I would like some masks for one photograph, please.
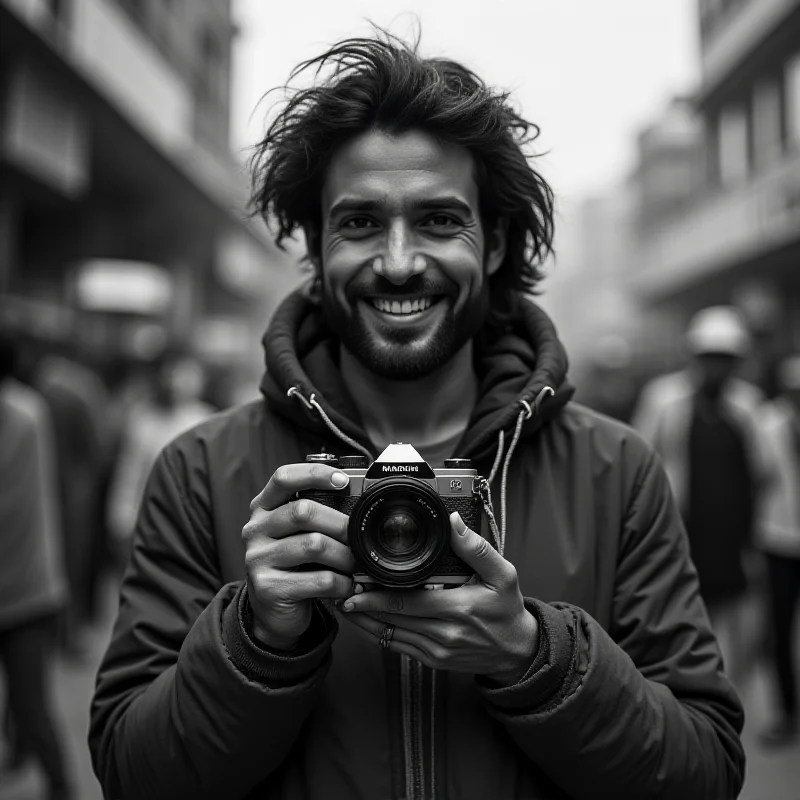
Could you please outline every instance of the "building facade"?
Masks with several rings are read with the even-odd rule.
[[[273,304],[298,279],[295,272],[273,244],[263,224],[248,218],[248,179],[229,146],[231,56],[236,34],[229,0],[0,0],[0,296],[35,315],[68,321],[73,310],[88,322],[81,331],[95,343],[135,351],[156,340],[146,332],[160,329],[170,341],[195,344],[213,358],[261,361],[256,330],[264,325]]]
[[[668,209],[654,209],[639,229],[639,266],[633,279],[636,291],[647,307],[672,310],[682,320],[701,307],[715,303],[733,303],[740,306],[767,347],[778,350],[800,347],[800,0],[698,0],[702,80],[693,102],[702,134],[702,149],[694,164],[694,174],[672,172],[676,182],[684,181],[688,192]]]

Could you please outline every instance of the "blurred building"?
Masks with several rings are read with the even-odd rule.
[[[18,312],[51,327],[50,335],[75,334],[67,328],[76,311],[83,321],[81,332],[95,346],[142,354],[158,346],[159,337],[192,344],[212,359],[261,361],[258,336],[274,303],[298,279],[294,270],[274,247],[264,226],[246,216],[247,178],[229,146],[231,54],[236,34],[229,0],[174,2],[166,0],[0,0],[0,294],[15,301]]]
[[[662,201],[646,197],[639,218],[639,265],[632,282],[639,296],[649,308],[673,311],[680,320],[706,304],[733,302],[743,310],[768,349],[800,345],[800,87],[800,0],[701,0],[698,5],[702,80],[693,102],[696,118],[694,127],[688,117],[681,135],[676,125],[670,132],[676,143],[671,167],[665,160],[654,183],[667,194]],[[702,146],[698,152],[693,141],[698,131]],[[653,166],[652,153],[644,152],[644,160]]]

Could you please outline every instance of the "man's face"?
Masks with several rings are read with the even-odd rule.
[[[465,149],[439,144],[434,137],[418,130],[395,136],[373,130],[352,139],[335,152],[328,169],[322,195],[322,226],[319,236],[320,265],[323,282],[323,305],[327,320],[346,348],[370,370],[391,379],[412,379],[428,375],[443,365],[479,331],[488,311],[487,277],[499,268],[505,254],[505,237],[501,227],[489,235],[482,228],[473,159]]]
[[[741,364],[741,360],[735,356],[721,353],[709,353],[696,356],[696,360],[701,378],[702,388],[710,394],[717,394],[722,388],[734,375],[738,370]]]

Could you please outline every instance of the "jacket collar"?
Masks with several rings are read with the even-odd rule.
[[[521,429],[521,436],[528,436],[559,413],[575,391],[566,381],[568,361],[551,320],[535,303],[526,299],[518,316],[502,335],[476,347],[476,369],[479,379],[479,397],[466,431],[456,451],[458,456],[478,459],[494,454],[498,432],[513,430],[522,409],[535,407],[537,413],[529,415]],[[338,360],[338,342],[328,329],[319,308],[311,303],[302,288],[290,294],[277,309],[263,340],[267,369],[260,388],[267,402],[275,411],[301,426],[329,437],[331,429],[319,409],[338,430],[368,450],[374,449],[361,423],[358,413],[340,374]],[[546,386],[553,390],[553,395],[542,400]]]

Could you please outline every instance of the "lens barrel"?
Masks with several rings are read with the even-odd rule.
[[[351,513],[348,529],[348,543],[365,571],[381,584],[392,587],[410,587],[419,585],[434,572],[448,545],[450,528],[447,511],[438,493],[429,485],[421,480],[408,476],[397,476],[376,482],[360,496]]]

